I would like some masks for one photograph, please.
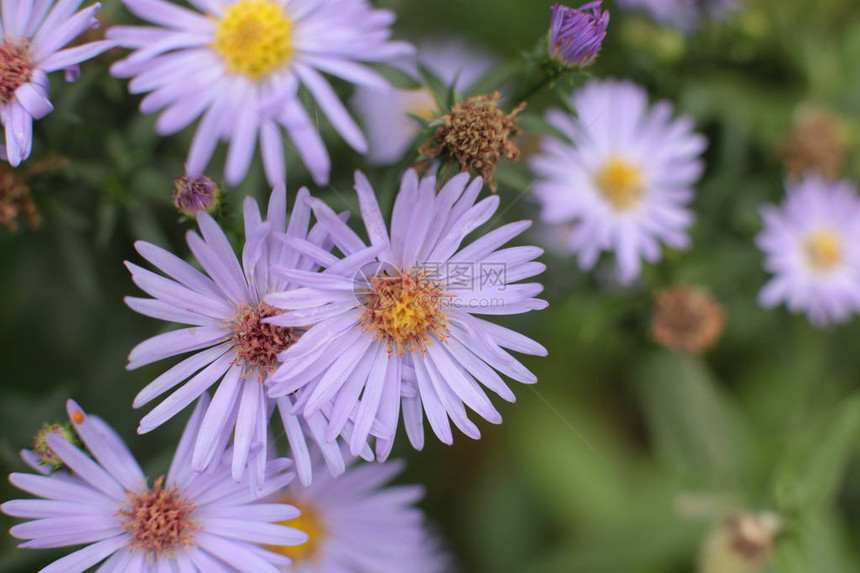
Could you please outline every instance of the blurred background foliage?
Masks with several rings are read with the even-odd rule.
[[[474,443],[461,436],[451,449],[431,440],[423,454],[410,451],[402,439],[396,453],[411,461],[405,480],[427,485],[425,508],[464,571],[480,573],[743,573],[747,571],[836,573],[860,571],[860,396],[860,322],[818,331],[802,317],[759,309],[755,297],[766,278],[752,238],[760,226],[759,205],[782,199],[785,170],[780,153],[793,126],[810,110],[827,114],[835,123],[846,154],[837,175],[860,178],[860,4],[852,0],[744,0],[741,11],[685,34],[609,4],[613,15],[604,49],[589,75],[626,77],[647,86],[653,97],[670,99],[708,135],[707,172],[697,191],[693,250],[669,254],[631,289],[619,290],[603,270],[582,274],[571,258],[550,249],[544,259],[548,310],[507,321],[548,347],[550,357],[526,361],[541,379],[537,387],[517,387],[518,404],[500,404],[506,422],[497,428],[483,423],[484,439]],[[36,125],[35,154],[28,164],[51,167],[26,179],[42,219],[38,228],[0,229],[0,359],[3,363],[0,402],[0,470],[22,470],[17,454],[43,422],[62,420],[64,399],[73,397],[117,427],[153,475],[165,470],[184,417],[149,436],[134,437],[139,413],[129,408],[134,394],[164,367],[160,364],[129,373],[123,369],[128,351],[160,325],[125,308],[121,297],[137,293],[121,262],[136,259],[131,243],[142,238],[187,255],[182,234],[194,224],[180,219],[169,199],[172,177],[179,175],[192,132],[165,139],[154,136],[154,117],[141,117],[122,83],[107,74],[116,50],[86,65],[81,81],[67,85],[55,78],[52,90],[56,111]],[[398,11],[398,35],[411,40],[457,36],[500,57],[515,58],[531,48],[548,27],[550,0],[385,0],[377,3]],[[680,281],[708,288],[726,309],[726,331],[717,346],[702,358],[660,349],[647,335],[654,290]],[[772,559],[764,567],[745,569],[718,556],[725,519],[739,512],[773,512],[781,523]],[[291,159],[288,187],[292,195],[301,184],[340,207],[352,207],[352,170],[366,168],[361,157],[346,148],[320,120],[335,166],[331,187],[316,190],[301,164]],[[500,172],[503,221],[536,215],[524,164]],[[228,190],[223,221],[239,240],[238,207],[244,194],[264,198],[268,192],[259,164],[240,188]],[[5,535],[0,543],[0,572],[32,572],[51,559],[42,552],[14,551],[14,540]],[[534,125],[544,107],[557,104],[557,94],[549,89],[529,103],[524,125]],[[391,198],[397,178],[392,170],[369,168],[381,196]],[[129,19],[117,0],[104,0],[103,27]],[[222,159],[216,157],[209,175],[218,180]],[[7,485],[0,487],[3,500],[18,494]],[[523,148],[534,149],[532,135],[525,135]],[[547,238],[536,229],[533,241]]]

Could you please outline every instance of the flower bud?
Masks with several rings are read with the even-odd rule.
[[[36,434],[33,441],[33,451],[36,455],[40,463],[55,470],[60,468],[63,464],[62,460],[55,454],[48,444],[47,439],[48,435],[55,435],[73,444],[78,444],[75,435],[68,424],[44,424]]]
[[[183,214],[193,218],[200,212],[212,213],[217,207],[219,203],[220,189],[213,181],[204,176],[191,177],[187,175],[174,179],[174,188],[171,193],[174,204]]]
[[[580,68],[589,65],[597,55],[606,36],[610,16],[608,11],[600,11],[601,0],[597,0],[584,5],[578,9],[569,8],[556,3],[552,9],[552,17],[549,36],[549,53],[551,57],[570,67]]]

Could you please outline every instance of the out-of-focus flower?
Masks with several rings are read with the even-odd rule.
[[[551,57],[570,67],[583,67],[589,65],[599,53],[606,35],[610,16],[608,11],[601,11],[601,0],[597,0],[584,5],[578,9],[569,8],[556,3],[552,9],[552,17],[549,35],[549,53]]]
[[[792,131],[788,134],[780,147],[780,155],[785,165],[787,174],[792,177],[801,177],[808,173],[816,173],[828,179],[836,179],[841,172],[847,153],[845,138],[835,117],[824,110],[806,109],[798,113]]]
[[[267,296],[266,303],[285,311],[266,322],[291,329],[302,324],[310,329],[281,356],[283,364],[271,378],[270,397],[303,391],[297,406],[307,415],[331,407],[329,438],[339,435],[346,420],[356,418],[350,445],[353,453],[359,452],[371,431],[376,438],[377,456],[384,461],[393,443],[401,410],[408,435],[416,450],[424,447],[423,413],[440,440],[449,445],[453,440],[450,422],[471,438],[480,438],[478,427],[467,417],[467,407],[494,424],[502,421],[482,385],[511,402],[515,397],[496,371],[524,383],[535,383],[537,378],[504,349],[532,355],[546,355],[543,346],[516,332],[484,320],[474,315],[511,315],[546,308],[546,301],[535,298],[542,290],[541,284],[518,282],[539,275],[546,267],[535,260],[543,250],[528,246],[499,249],[530,226],[528,220],[505,225],[482,236],[462,249],[461,244],[473,230],[490,220],[500,204],[496,195],[475,202],[484,185],[479,177],[470,182],[467,173],[455,176],[437,192],[436,177],[420,178],[410,169],[404,176],[394,207],[389,233],[370,183],[360,172],[355,176],[362,216],[372,246],[368,247],[323,201],[312,200],[312,210],[345,258],[341,259],[321,254],[316,261],[325,269],[319,274],[300,270],[277,269],[287,281],[305,287]],[[315,251],[300,239],[291,243],[310,255]]]
[[[174,204],[180,212],[192,218],[201,212],[211,213],[217,208],[219,203],[220,189],[212,180],[204,176],[190,177],[186,175],[174,179],[174,187],[171,194]]]
[[[673,350],[690,353],[700,353],[711,347],[720,337],[724,329],[725,316],[722,306],[709,292],[701,289],[694,289],[687,285],[679,285],[656,292],[655,307],[651,322],[651,334],[658,343]]]
[[[132,93],[148,93],[140,105],[144,114],[162,110],[156,126],[161,135],[174,134],[201,117],[188,157],[187,171],[190,176],[202,175],[219,141],[229,142],[224,178],[230,186],[239,183],[247,173],[259,139],[266,174],[272,186],[285,181],[283,130],[287,132],[318,185],[328,183],[331,160],[315,124],[298,96],[299,86],[305,87],[345,141],[358,152],[367,153],[367,140],[322,73],[332,75],[352,83],[382,90],[391,89],[390,83],[364,63],[386,62],[413,53],[411,45],[390,40],[391,12],[374,8],[367,0],[321,0],[314,2],[284,2],[280,0],[231,0],[193,3],[203,14],[162,0],[123,0],[130,11],[157,27],[123,26],[113,27],[107,35],[135,52],[112,67],[114,76],[133,78],[128,87]]]
[[[780,529],[780,519],[774,514],[766,512],[761,514],[743,513],[734,515],[724,520],[708,537],[702,549],[700,560],[700,573],[757,573],[763,570],[772,555],[775,539]]]
[[[698,27],[703,19],[723,19],[740,8],[744,0],[619,0],[619,5],[624,8],[634,10],[640,10],[648,12],[654,20],[659,23],[675,27],[685,31],[691,31]]]
[[[134,369],[172,356],[193,353],[146,386],[135,398],[134,408],[141,407],[172,389],[180,387],[140,420],[139,433],[149,432],[164,423],[220,381],[193,449],[191,464],[195,470],[204,470],[216,457],[221,439],[227,439],[235,426],[233,457],[233,477],[240,480],[248,463],[253,466],[252,478],[263,479],[268,439],[267,424],[275,406],[280,414],[300,479],[307,484],[312,478],[306,442],[307,434],[318,443],[332,472],[341,473],[345,466],[338,445],[324,440],[325,411],[302,417],[292,413],[297,396],[291,393],[269,401],[265,390],[278,363],[278,355],[297,342],[302,327],[281,327],[263,321],[281,312],[263,301],[267,293],[289,291],[291,284],[275,274],[275,268],[312,272],[316,267],[313,261],[287,245],[284,240],[300,239],[312,246],[315,254],[331,249],[324,228],[309,229],[310,211],[306,201],[308,190],[300,190],[288,225],[285,190],[282,186],[273,190],[265,222],[254,200],[247,198],[244,205],[245,241],[240,264],[224,232],[207,213],[199,213],[196,218],[203,236],[189,231],[187,242],[205,274],[165,250],[143,241],[135,244],[140,255],[168,276],[164,277],[127,262],[135,283],[153,299],[126,297],[127,304],[137,312],[169,322],[190,325],[146,340],[132,350],[127,368]],[[373,457],[368,447],[364,454]]]
[[[290,570],[299,573],[401,573],[405,571],[417,573],[447,573],[447,560],[433,537],[428,533],[423,512],[414,506],[423,496],[423,488],[419,486],[386,486],[388,482],[403,470],[404,463],[388,462],[383,464],[366,464],[350,467],[340,478],[320,477],[309,488],[295,482],[277,494],[277,500],[298,508],[302,515],[282,524],[307,532],[310,538],[303,546],[267,547],[294,560]]]
[[[47,435],[46,443],[67,468],[48,475],[48,469],[32,460],[37,454],[25,451],[23,457],[38,474],[12,473],[9,479],[15,487],[45,499],[17,499],[0,506],[5,514],[31,520],[11,528],[13,537],[28,540],[19,547],[33,549],[86,545],[41,570],[45,573],[81,573],[104,561],[100,571],[114,572],[149,571],[228,572],[253,571],[263,573],[276,573],[290,561],[282,555],[260,548],[260,544],[295,545],[308,540],[305,533],[277,523],[297,517],[297,509],[285,504],[260,502],[258,495],[269,495],[285,487],[292,479],[289,460],[281,459],[266,462],[267,484],[259,493],[251,490],[246,482],[233,482],[227,460],[217,462],[209,472],[193,472],[189,464],[190,451],[201,428],[208,400],[202,399],[186,427],[167,475],[148,485],[144,473],[122,440],[101,418],[87,414],[71,400],[67,407],[73,427],[92,458],[60,436]]]
[[[431,139],[419,148],[419,152],[429,158],[444,156],[459,164],[460,172],[467,173],[477,171],[494,193],[497,189],[494,178],[498,162],[503,158],[516,162],[519,158],[520,152],[513,139],[520,132],[515,116],[526,107],[523,102],[511,112],[506,114],[499,106],[500,92],[494,94],[477,96],[455,103],[450,112],[439,120],[441,124],[436,129]]]
[[[4,0],[0,23],[0,121],[5,129],[5,150],[0,155],[13,166],[17,166],[31,155],[32,143],[32,123],[34,119],[40,119],[52,111],[53,107],[48,97],[49,89],[48,73],[73,67],[100,54],[115,44],[108,41],[98,41],[63,49],[71,41],[98,23],[94,16],[101,4],[96,3],[76,13],[80,3],[66,0],[55,3],[51,0]]]
[[[359,86],[352,101],[356,111],[362,116],[369,143],[368,160],[375,165],[390,165],[401,159],[419,132],[420,126],[411,115],[430,120],[438,111],[432,92],[426,87],[408,90],[393,90],[386,92]],[[452,85],[457,93],[464,93],[489,70],[493,63],[493,59],[461,41],[448,40],[443,42],[428,42],[418,47],[417,63],[425,67],[446,85]],[[419,75],[413,64],[405,66],[404,72],[418,79]]]
[[[33,439],[32,452],[36,456],[30,458],[30,461],[49,468],[55,470],[63,466],[63,462],[54,452],[50,447],[47,440],[48,436],[54,435],[69,442],[74,445],[77,445],[77,440],[69,424],[45,424],[36,434]]]
[[[630,82],[613,80],[594,80],[572,95],[577,116],[560,110],[550,110],[546,117],[568,140],[549,137],[544,140],[543,152],[532,159],[532,165],[539,178],[534,192],[542,207],[542,218],[545,223],[572,226],[567,248],[577,256],[581,269],[593,268],[602,251],[615,251],[620,281],[628,285],[640,275],[642,261],[655,262],[662,257],[661,242],[677,249],[687,248],[690,242],[686,232],[694,217],[687,206],[694,194],[693,187],[705,168],[700,156],[706,146],[706,138],[694,132],[690,117],[672,118],[672,106],[664,100],[649,108],[646,90]]]
[[[764,228],[757,238],[757,244],[765,255],[765,269],[774,275],[760,293],[759,300],[766,307],[773,307],[784,302],[791,312],[805,312],[813,324],[820,326],[847,321],[860,309],[860,204],[854,184],[847,181],[829,182],[817,176],[808,176],[802,180],[786,182],[788,194],[781,206],[767,206],[762,209]]]

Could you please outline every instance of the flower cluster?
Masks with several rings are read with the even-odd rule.
[[[720,340],[728,313],[708,288],[693,288],[643,263],[669,265],[693,244],[690,232],[708,142],[688,115],[679,114],[667,100],[652,104],[646,88],[624,79],[588,79],[569,96],[557,86],[594,62],[607,36],[609,14],[598,0],[575,9],[555,4],[548,31],[515,72],[494,79],[492,59],[456,41],[431,44],[417,57],[411,44],[391,39],[395,14],[363,0],[121,0],[141,25],[112,25],[102,40],[67,46],[97,24],[98,3],[79,10],[83,0],[0,0],[0,120],[4,128],[0,174],[0,225],[16,231],[21,217],[40,222],[27,179],[55,159],[16,169],[32,153],[33,121],[50,113],[48,73],[61,70],[74,80],[81,64],[116,46],[130,51],[109,66],[113,76],[124,79],[161,136],[194,126],[183,174],[174,179],[170,199],[192,229],[180,253],[140,240],[134,247],[145,263],[126,261],[133,282],[145,294],[124,299],[130,310],[173,326],[138,343],[128,354],[128,371],[167,363],[134,397],[132,408],[152,407],[139,419],[138,434],[147,434],[189,410],[190,415],[166,473],[147,476],[119,435],[104,420],[67,401],[68,423],[45,423],[21,457],[33,472],[11,474],[11,484],[34,497],[0,505],[5,514],[26,520],[9,531],[27,549],[78,547],[45,568],[48,573],[234,572],[365,573],[442,573],[452,566],[417,505],[425,493],[420,486],[390,485],[404,465],[388,461],[397,442],[422,451],[427,431],[449,446],[459,433],[479,440],[485,423],[501,424],[497,400],[516,401],[510,383],[536,384],[528,357],[546,356],[546,347],[506,323],[506,317],[544,310],[542,248],[518,242],[532,221],[501,222],[506,186],[530,190],[542,223],[563,233],[563,248],[586,272],[611,256],[614,286],[625,296],[635,289],[655,294],[649,334],[657,344],[677,352],[701,354]],[[860,200],[853,182],[837,179],[847,153],[839,126],[825,114],[800,123],[783,146],[787,193],[781,205],[762,207],[763,228],[755,240],[771,278],[758,295],[762,307],[784,306],[823,327],[860,315]],[[360,231],[330,204],[301,187],[289,206],[286,181],[288,157],[302,160],[316,185],[328,185],[333,167],[319,120],[323,117],[346,144],[376,165],[394,164],[412,152],[416,167],[392,173],[390,195],[378,193],[362,170],[353,174]],[[781,525],[768,514],[731,517],[705,547],[706,558],[765,564]],[[684,28],[728,2],[703,3],[626,0]],[[258,149],[271,190],[264,208],[247,196],[236,214],[227,200],[251,170]],[[547,110],[544,123],[524,113],[528,99],[544,87],[559,88],[565,107]],[[226,144],[223,182],[204,176],[221,142]],[[503,159],[517,161],[522,153],[536,178],[530,187],[517,169],[497,169]],[[355,91],[352,101],[365,123],[363,130],[348,111],[339,89]],[[538,124],[546,132],[532,151],[524,130]],[[414,89],[394,89],[397,68]]]

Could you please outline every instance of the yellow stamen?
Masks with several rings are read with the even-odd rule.
[[[804,244],[804,251],[810,265],[815,269],[819,271],[828,271],[841,262],[842,258],[842,247],[839,239],[837,235],[831,231],[824,230],[816,232],[810,235],[806,240]]]
[[[289,61],[293,54],[293,22],[278,3],[271,0],[243,0],[225,9],[224,15],[218,23],[213,47],[224,61],[229,72],[241,74],[255,80],[262,79]]]
[[[636,206],[642,194],[642,175],[638,169],[626,161],[616,158],[612,158],[606,162],[596,175],[596,184],[600,192],[616,210],[621,211],[629,210]]]
[[[448,333],[447,327],[448,317],[443,311],[444,301],[448,298],[439,282],[428,279],[423,271],[417,269],[410,272],[378,275],[372,278],[370,288],[366,294],[365,311],[360,319],[363,327],[369,331],[373,331],[377,339],[386,342],[388,351],[402,354],[406,352],[423,351],[433,339],[444,340]]]
[[[299,508],[302,513],[299,517],[281,522],[278,524],[305,532],[309,538],[304,544],[292,546],[267,546],[269,550],[285,556],[293,561],[293,566],[302,563],[316,560],[319,556],[321,543],[327,533],[321,518],[315,510],[304,505],[300,506],[293,500],[287,499],[282,502]]]

